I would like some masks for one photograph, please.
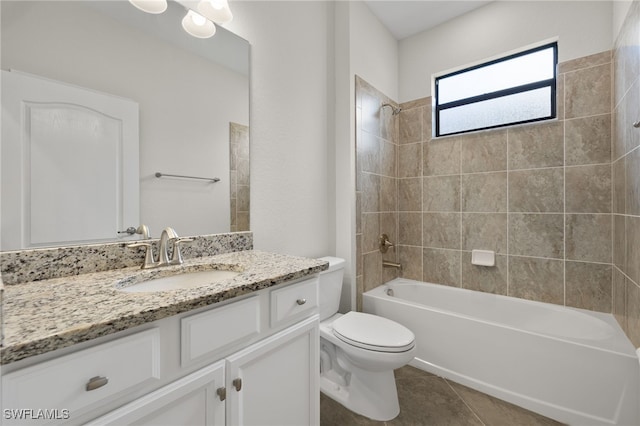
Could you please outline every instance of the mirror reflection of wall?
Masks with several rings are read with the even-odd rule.
[[[181,236],[225,232],[231,231],[230,138],[230,122],[248,126],[249,106],[248,72],[249,46],[247,42],[221,28],[211,39],[196,39],[184,33],[180,23],[186,9],[170,0],[168,10],[161,15],[150,15],[136,9],[127,1],[27,1],[1,1],[1,69],[13,69],[132,100],[139,104],[140,182],[140,222],[149,225],[153,237],[158,237],[163,227],[172,226]],[[219,183],[195,180],[155,178],[155,172],[170,174],[221,178]],[[211,51],[224,58],[211,58]],[[231,45],[219,47],[224,40]],[[139,223],[124,224],[137,227]]]

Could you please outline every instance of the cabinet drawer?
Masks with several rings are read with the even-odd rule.
[[[206,355],[212,355],[218,350],[238,344],[260,332],[260,305],[258,296],[253,296],[242,301],[234,302],[228,305],[183,318],[181,322],[181,364],[184,366],[197,359]]]
[[[117,397],[140,385],[146,384],[160,378],[160,334],[157,328],[118,339],[10,373],[2,377],[2,388],[11,392],[3,392],[3,409],[67,410],[71,419],[90,409],[94,403],[104,404],[110,397]],[[88,391],[88,384],[92,378],[107,378],[106,384]],[[101,383],[106,381],[96,379],[91,384]]]
[[[270,323],[272,327],[274,327],[291,320],[298,319],[310,314],[318,305],[318,278],[313,278],[272,291],[270,297],[271,312]]]

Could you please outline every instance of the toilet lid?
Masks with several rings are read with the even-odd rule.
[[[409,329],[391,320],[381,317],[369,314],[358,312],[349,312],[334,321],[333,326],[334,335],[341,340],[352,345],[366,349],[383,352],[404,352],[411,349],[414,345],[415,336]]]

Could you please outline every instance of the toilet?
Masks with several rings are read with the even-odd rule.
[[[387,421],[396,417],[400,411],[394,375],[394,370],[405,365],[414,358],[416,348],[414,334],[407,328],[386,318],[354,311],[343,314],[338,313],[345,260],[333,257],[325,257],[320,259],[329,262],[329,269],[321,273],[319,286],[320,300],[320,389],[326,395],[356,413],[377,421]]]

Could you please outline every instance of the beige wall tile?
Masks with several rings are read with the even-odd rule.
[[[412,211],[417,212],[422,210],[422,178],[418,177],[419,178],[410,178],[398,179],[398,207],[399,211]]]
[[[236,205],[237,211],[250,211],[250,190],[249,186],[243,185],[237,185],[237,203]]]
[[[393,143],[385,141],[381,141],[380,162],[380,173],[385,176],[396,177],[397,175],[397,145]]]
[[[380,208],[380,176],[368,173],[361,173],[360,175],[362,199],[361,200],[362,213],[374,212],[378,212]]]
[[[380,110],[381,102],[380,98],[372,93],[376,89],[371,89],[371,92],[367,91],[363,91],[361,94],[361,108],[362,116],[360,128],[365,132],[369,133],[376,136],[380,136]]]
[[[610,213],[612,200],[611,193],[611,167],[608,163],[604,165],[596,165],[569,167],[566,168],[565,176],[566,186],[566,213]]]
[[[360,277],[363,273],[363,255],[362,242],[363,238],[362,234],[357,234],[356,237],[356,261],[355,259],[356,267],[356,275]]]
[[[398,145],[398,178],[411,177],[418,177],[422,175],[422,143],[410,143],[412,144]]]
[[[605,64],[597,66],[567,73],[565,75],[565,119],[590,116],[610,113],[611,109],[611,64]]]
[[[460,174],[460,138],[456,137],[447,137],[449,138],[434,139],[423,143],[423,173],[425,176]]]
[[[371,173],[380,174],[380,167],[381,161],[380,159],[381,143],[380,139],[375,135],[365,132],[360,132],[361,137],[356,141],[358,156],[357,154],[358,170]]]
[[[636,283],[640,283],[640,216],[626,216],[626,263],[625,272],[628,276],[631,279]]]
[[[398,244],[405,245],[422,246],[423,231],[422,230],[422,213],[409,213],[399,212],[399,229]]]
[[[563,212],[564,208],[563,197],[563,184],[564,174],[562,168],[553,168],[551,169],[541,169],[509,172],[509,211],[518,212]]]
[[[564,73],[581,69],[609,63],[612,61],[612,50],[608,50],[602,52],[571,60],[560,63],[558,67],[558,73]]]
[[[566,131],[566,165],[576,165],[608,163],[611,161],[611,114],[605,114],[603,115],[567,120],[565,125]]]
[[[528,214],[510,213],[508,221],[509,249],[509,255],[526,256],[533,256],[551,258],[563,258],[564,250],[564,231],[563,233],[564,217],[560,214]]]
[[[612,224],[613,222],[613,264],[617,266],[622,271],[626,271],[626,237],[625,216],[619,215],[613,215]]]
[[[612,191],[613,189],[612,198],[612,203],[613,213],[621,214],[625,214],[626,181],[625,158],[622,158],[613,163],[612,170]]]
[[[460,256],[461,252],[456,250],[447,250],[424,248],[423,253],[423,281],[438,284],[460,287]]]
[[[380,125],[381,123],[380,134],[381,138],[389,142],[397,143],[397,139],[396,134],[398,128],[397,124],[398,120],[398,116],[393,114],[391,109],[387,107],[380,109]],[[384,99],[384,103],[389,103],[396,107],[398,105],[388,99]]]
[[[507,212],[507,172],[496,172],[494,173],[485,173],[462,175],[462,211],[469,212]]]
[[[385,212],[396,211],[398,210],[397,197],[398,193],[397,184],[397,179],[395,178],[384,176],[380,176],[380,211]]]
[[[507,295],[507,271],[508,265],[507,256],[496,255],[496,264],[492,267],[480,266],[471,264],[471,252],[462,252],[462,288],[496,294]]]
[[[363,291],[368,291],[382,284],[382,255],[379,251],[368,253],[363,255]]]
[[[640,149],[636,149],[630,153],[625,158],[625,210],[626,214],[635,215],[640,215]]]
[[[456,249],[460,249],[460,213],[423,213],[423,247]]]
[[[563,278],[564,270],[563,261],[559,260],[509,256],[509,274],[510,280],[508,294],[510,296],[549,303],[564,304],[564,291]]]
[[[383,233],[387,235],[389,239],[394,245],[398,244],[398,232],[399,214],[396,212],[392,212],[388,213],[380,213],[380,230],[379,235]],[[392,253],[395,257],[395,249],[387,252]],[[385,260],[389,260],[391,258],[385,255],[384,258]]]
[[[456,175],[451,176],[436,176],[423,178],[423,202],[421,206],[423,212],[460,212],[460,176]]]
[[[507,130],[495,130],[462,136],[461,151],[461,173],[468,173],[494,171],[503,171],[507,169]]]
[[[507,214],[503,213],[462,213],[462,250],[491,250],[497,253],[507,253]]]
[[[556,85],[557,85],[556,94],[556,113],[559,120],[565,120],[565,77],[563,73],[557,76]]]
[[[403,109],[411,109],[416,108],[427,107],[425,106],[431,107],[432,100],[433,99],[429,96],[401,103],[400,106]]]
[[[403,109],[399,115],[399,140],[400,144],[414,143],[422,141],[422,108],[415,108],[411,109]]]
[[[588,263],[567,261],[565,265],[566,269],[566,305],[596,311],[610,313],[612,310],[612,266],[607,264]]]
[[[356,194],[356,201],[355,205],[356,211],[356,234],[358,234],[362,233],[362,218],[361,220],[362,212],[362,206],[361,208],[362,200],[362,196],[361,192],[357,191]]]
[[[398,262],[402,265],[401,276],[404,278],[421,281],[423,279],[422,266],[422,247],[408,246],[398,246]]]
[[[605,214],[567,214],[565,219],[566,225],[566,259],[610,263],[612,260],[612,234],[611,230],[612,224],[611,215]]]
[[[634,347],[640,346],[640,289],[634,282],[627,280],[627,287],[626,291],[627,299],[626,309],[627,315],[627,335],[631,341]]]
[[[626,150],[625,133],[627,130],[625,126],[625,118],[624,103],[620,103],[612,112],[612,121],[611,128],[612,126],[611,139],[611,159],[614,161],[622,157],[626,154]]]
[[[432,125],[432,116],[431,97],[429,97],[429,104],[422,108],[422,114],[423,128],[422,141],[429,141],[432,137],[433,128]]]
[[[613,294],[612,301],[612,313],[624,331],[626,332],[627,328],[627,324],[626,319],[627,315],[626,310],[626,278],[622,272],[617,268],[614,267],[612,273],[613,274],[612,279]]]
[[[237,212],[237,223],[236,228],[238,232],[247,231],[249,231],[250,227],[250,213],[248,212]]]
[[[508,161],[510,170],[538,168],[545,167],[563,166],[564,162],[564,122],[560,121],[550,123],[525,125],[508,129],[509,156]]]
[[[362,245],[363,253],[367,253],[372,252],[378,250],[378,244],[379,246],[378,238],[380,234],[380,213],[366,213],[362,215],[363,228],[362,239]]]
[[[623,113],[624,111],[624,118],[623,122],[624,130],[625,148],[627,153],[640,145],[640,131],[632,125],[632,124],[640,119],[640,84],[637,80],[625,95],[621,103],[624,104]]]

